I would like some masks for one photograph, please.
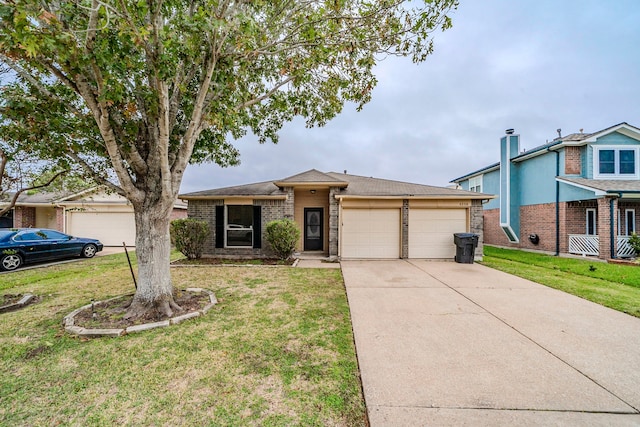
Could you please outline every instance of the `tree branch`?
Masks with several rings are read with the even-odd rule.
[[[4,215],[4,214],[10,210],[15,206],[20,195],[25,192],[42,188],[49,186],[56,179],[63,174],[68,172],[68,170],[63,170],[54,175],[54,176],[45,183],[40,185],[36,185],[20,189],[14,194],[8,206],[0,208],[0,216]]]

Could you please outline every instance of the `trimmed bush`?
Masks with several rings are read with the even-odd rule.
[[[290,258],[300,237],[300,230],[294,221],[287,219],[282,219],[269,222],[266,226],[266,239],[271,245],[276,254],[280,259],[285,260]]]
[[[209,224],[205,221],[198,220],[190,218],[180,219],[171,221],[170,230],[171,242],[176,248],[179,251],[189,259],[197,259],[201,258],[206,240],[210,234]]]
[[[640,253],[640,236],[635,232],[633,232],[629,239],[629,243],[631,247],[635,250],[635,254],[637,257]]]

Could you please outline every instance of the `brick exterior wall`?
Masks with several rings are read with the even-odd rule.
[[[273,220],[286,218],[293,219],[293,203],[287,203],[289,200],[254,200],[253,205],[257,205],[261,206],[261,210],[262,248],[215,248],[216,234],[216,206],[223,205],[223,200],[198,200],[190,201],[188,208],[188,216],[194,218],[207,221],[211,230],[211,234],[205,245],[204,252],[204,256],[223,256],[246,257],[266,257],[273,256],[273,252],[265,238],[266,224]]]
[[[36,226],[36,211],[34,207],[23,207],[19,206],[14,208],[14,228],[27,228]]]
[[[181,219],[187,218],[188,214],[188,210],[182,209],[178,209],[174,208],[171,213],[170,220]]]
[[[223,204],[222,200],[198,200],[188,202],[188,217],[206,221],[209,225],[211,233],[209,238],[204,246],[203,254],[207,255],[210,254],[214,254],[216,250],[215,245],[216,232],[215,213],[216,206]]]
[[[581,152],[581,147],[566,147],[564,152],[565,154],[565,175],[580,175],[582,171]]]
[[[636,228],[638,221],[637,215],[640,211],[640,203],[627,202],[619,203],[617,198],[606,197],[595,200],[579,201],[559,203],[560,240],[559,249],[560,253],[569,253],[569,235],[586,235],[586,209],[596,209],[596,233],[599,237],[599,259],[611,259],[611,226],[613,222],[614,238],[618,235],[617,212],[620,207],[621,221],[621,235],[625,234],[625,209],[634,209],[636,213]],[[555,208],[555,203],[524,206],[520,207],[520,244],[513,244],[509,242],[499,226],[499,209],[484,210],[484,242],[493,245],[516,248],[541,250],[555,253],[556,249]],[[531,243],[528,237],[531,234],[537,234],[540,240],[538,246]],[[613,200],[613,209],[614,217],[610,218],[611,208],[611,200]],[[618,250],[614,242],[614,253]]]

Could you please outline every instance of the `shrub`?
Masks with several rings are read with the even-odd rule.
[[[270,221],[266,226],[266,239],[271,245],[277,256],[281,259],[285,260],[290,258],[300,237],[300,231],[294,221],[287,219]]]
[[[178,251],[185,255],[189,259],[197,259],[201,258],[204,248],[205,241],[209,237],[210,233],[209,224],[205,221],[198,220],[190,218],[180,219],[171,221],[170,229],[171,241]]]
[[[635,232],[633,232],[629,239],[629,243],[631,247],[635,250],[635,254],[637,257],[640,253],[640,236]]]

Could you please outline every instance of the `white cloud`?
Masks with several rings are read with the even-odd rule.
[[[379,84],[374,91],[373,100],[361,113],[348,104],[341,115],[322,128],[306,129],[301,119],[284,126],[279,145],[261,145],[249,135],[236,143],[242,154],[242,166],[222,169],[214,165],[190,166],[185,175],[182,192],[282,178],[313,168],[325,171],[334,171],[435,185],[446,185],[451,179],[498,161],[498,142],[505,129],[514,128],[521,135],[522,146],[530,149],[556,137],[556,128],[562,128],[565,135],[583,128],[586,132],[600,130],[623,121],[640,126],[640,84],[637,77],[640,71],[640,58],[636,46],[640,36],[640,2],[629,0],[611,2],[571,0],[561,1],[541,0],[535,1],[486,0],[463,2],[454,16],[454,28],[436,35],[435,53],[418,67],[407,59],[388,58],[377,69]]]

